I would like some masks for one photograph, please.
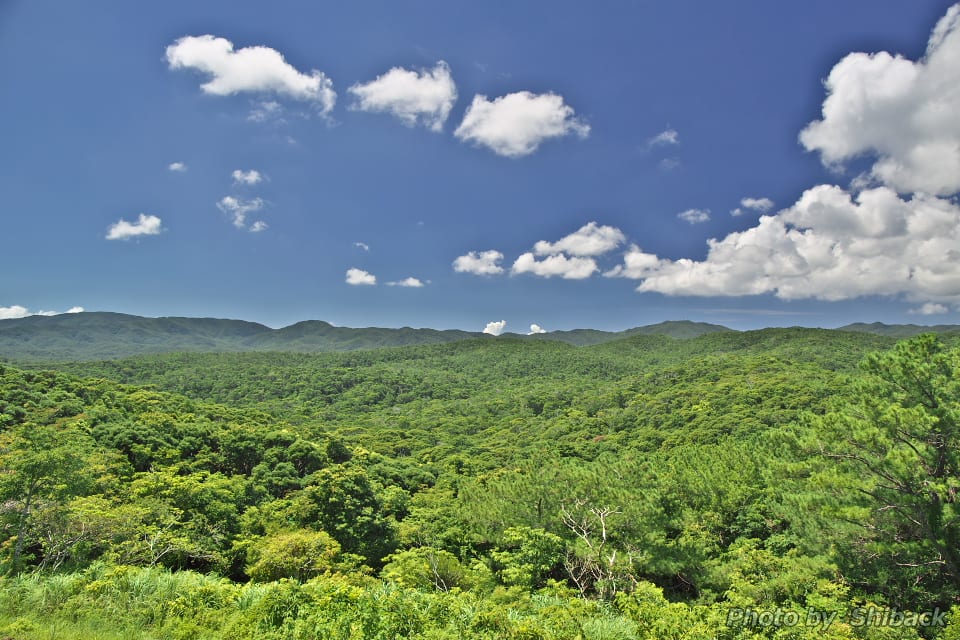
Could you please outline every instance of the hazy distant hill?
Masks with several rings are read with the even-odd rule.
[[[17,319],[0,320],[0,357],[12,360],[35,361],[99,360],[153,353],[188,352],[290,351],[303,352],[343,351],[424,344],[438,344],[485,336],[479,332],[408,328],[346,328],[315,320],[301,322],[279,329],[272,329],[262,324],[237,320],[171,317],[151,318],[108,312],[86,312],[53,316],[33,316]],[[587,329],[553,332],[520,337],[524,339],[553,340],[580,346],[604,343],[636,335],[665,335],[677,338],[691,338],[706,334],[733,331],[723,326],[685,321],[670,321],[620,332],[609,332]]]
[[[939,325],[927,326],[911,324],[903,324],[889,325],[878,322],[872,323],[854,323],[838,328],[843,331],[861,332],[897,338],[906,338],[925,333],[960,333],[960,325]]]

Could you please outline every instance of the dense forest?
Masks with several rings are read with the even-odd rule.
[[[651,332],[576,341],[487,336],[394,347],[321,353],[227,349],[146,354],[114,360],[55,362],[0,352],[0,495],[0,638],[344,638],[628,639],[633,638],[958,638],[960,626],[948,613],[960,603],[960,341],[954,336],[876,329],[855,331],[780,329],[744,332],[698,329],[680,337]]]

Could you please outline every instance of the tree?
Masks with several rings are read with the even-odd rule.
[[[837,474],[835,469],[820,469],[820,477],[830,477],[839,498],[837,513],[861,528],[854,544],[858,554],[846,563],[853,571],[876,572],[891,593],[909,607],[947,603],[960,594],[960,464],[960,430],[960,349],[948,350],[934,335],[924,335],[898,344],[892,351],[867,356],[862,365],[862,375],[854,384],[849,403],[813,421],[813,442],[819,458],[851,473]]]
[[[68,497],[82,493],[86,479],[82,473],[86,465],[85,456],[90,447],[89,437],[77,428],[23,423],[4,433],[0,442],[0,501],[13,505],[15,540],[10,562],[10,572],[15,573],[22,569],[24,552],[26,548],[34,514],[40,503],[62,504]]]

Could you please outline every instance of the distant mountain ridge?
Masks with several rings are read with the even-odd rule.
[[[151,318],[110,312],[85,312],[79,313],[0,320],[0,358],[18,361],[61,361],[113,359],[153,353],[200,352],[292,351],[305,353],[358,350],[426,344],[439,344],[477,338],[492,339],[489,335],[477,332],[423,328],[359,328],[339,327],[320,320],[307,320],[277,329],[250,321],[210,318],[168,317]],[[507,333],[502,335],[515,339],[557,341],[577,346],[595,345],[637,336],[662,335],[680,339],[689,339],[716,333],[742,333],[721,325],[683,320],[671,321],[614,332],[591,329],[564,330],[530,335]],[[910,324],[853,323],[836,330],[897,338],[906,338],[925,332],[960,334],[960,325],[923,326]]]
[[[868,333],[897,338],[909,338],[924,333],[960,333],[960,325],[936,325],[928,326],[912,324],[900,324],[890,325],[879,322],[872,323],[853,323],[838,328],[838,330]]]
[[[110,312],[86,312],[53,316],[32,316],[16,319],[0,320],[0,358],[28,361],[55,361],[112,359],[145,354],[183,351],[192,352],[285,351],[308,352],[343,351],[423,344],[438,344],[474,338],[493,338],[480,332],[419,328],[358,328],[338,327],[320,320],[307,320],[278,329],[252,322],[228,319],[171,317],[150,318]],[[734,331],[719,325],[686,321],[669,321],[619,332],[581,329],[530,335],[506,334],[515,338],[559,341],[578,346],[598,344],[637,335],[665,335],[676,338],[691,338],[710,333]]]

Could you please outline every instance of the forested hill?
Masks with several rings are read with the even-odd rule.
[[[338,327],[323,321],[311,320],[276,329],[252,322],[225,319],[172,317],[150,318],[107,312],[86,312],[53,316],[33,316],[17,319],[0,320],[0,358],[18,361],[82,361],[108,359],[153,353],[190,352],[292,351],[305,352],[349,351],[422,344],[439,344],[487,336],[478,332],[416,328],[358,328]],[[674,321],[616,332],[589,330],[560,331],[528,336],[511,335],[528,339],[553,340],[578,345],[597,344],[637,334],[656,334],[687,338],[714,332],[729,332],[724,326],[685,321]]]

